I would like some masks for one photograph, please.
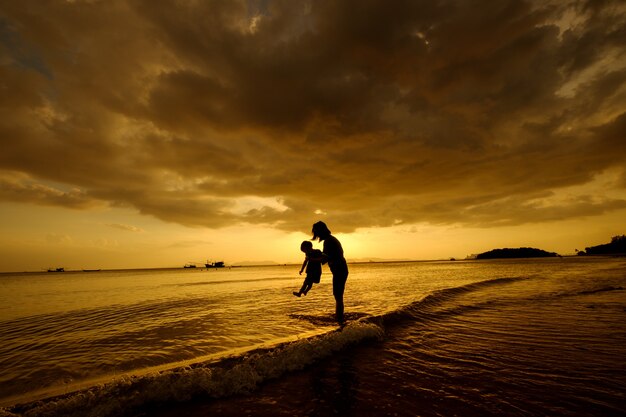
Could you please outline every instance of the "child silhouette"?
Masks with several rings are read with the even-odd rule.
[[[310,241],[303,241],[300,248],[302,252],[304,252],[306,256],[299,272],[300,276],[306,267],[306,277],[302,285],[301,289],[297,292],[294,291],[293,294],[298,297],[302,295],[306,295],[313,285],[313,283],[319,283],[320,281],[322,269],[321,266],[321,260],[323,256],[322,251],[315,249]]]

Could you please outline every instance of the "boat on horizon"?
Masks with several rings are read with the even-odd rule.
[[[60,268],[48,268],[47,272],[65,272],[64,268],[62,267],[58,267]]]
[[[223,261],[219,261],[213,262],[206,261],[205,265],[207,269],[208,268],[221,268],[225,267],[225,265]]]

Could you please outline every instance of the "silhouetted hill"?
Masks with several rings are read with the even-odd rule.
[[[540,249],[524,247],[522,248],[510,248],[496,249],[476,255],[476,259],[491,259],[514,258],[526,258],[549,257],[555,257],[559,254],[552,252],[548,252]]]
[[[626,254],[626,235],[613,236],[610,243],[585,248],[585,251],[578,251],[578,255],[597,255],[620,254]]]

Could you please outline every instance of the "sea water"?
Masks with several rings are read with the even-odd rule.
[[[348,324],[340,329],[333,321],[334,304],[330,274],[325,269],[322,282],[301,299],[290,294],[303,283],[296,265],[244,268],[4,274],[0,278],[0,401],[5,415],[64,415],[90,416],[147,415],[526,415],[624,415],[626,376],[626,259],[577,257],[551,259],[351,264],[345,297]]]

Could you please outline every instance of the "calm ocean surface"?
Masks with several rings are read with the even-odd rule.
[[[146,270],[17,274],[0,274],[0,407],[0,416],[22,415],[27,416],[324,415],[480,416],[489,415],[565,415],[569,416],[626,415],[626,258],[574,258],[553,259],[351,264],[345,297],[348,325],[340,331],[331,319],[335,307],[328,269],[306,297],[296,298],[290,293],[300,287],[299,265],[202,270]]]

